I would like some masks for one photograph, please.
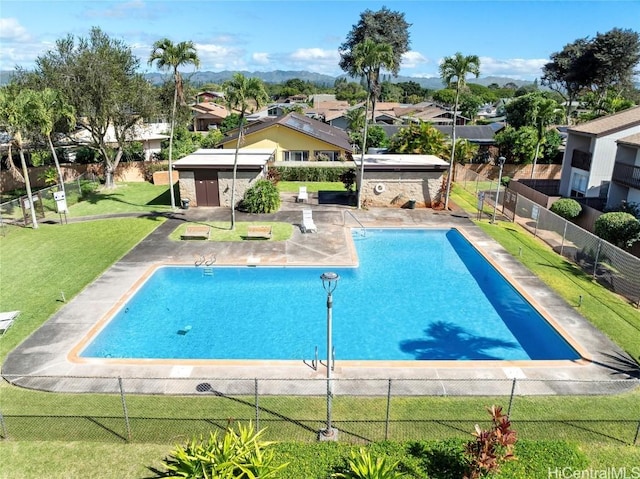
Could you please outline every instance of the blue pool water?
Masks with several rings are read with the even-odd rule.
[[[326,357],[326,295],[319,276],[329,270],[337,272],[341,277],[333,296],[333,343],[337,360],[523,360],[576,359],[580,357],[568,344],[477,251],[457,230],[418,230],[369,229],[364,238],[353,232],[360,265],[356,268],[245,267],[215,267],[211,276],[205,275],[202,267],[162,267],[157,270],[81,353],[81,357],[122,358],[232,359],[312,359],[317,345],[320,357]]]

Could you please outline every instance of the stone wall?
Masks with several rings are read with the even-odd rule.
[[[236,206],[244,196],[247,189],[251,187],[256,180],[264,176],[262,172],[248,171],[238,171],[236,177],[236,189],[235,196]],[[218,174],[218,183],[220,199],[220,206],[226,207],[230,207],[231,203],[231,195],[233,175],[232,171],[220,171]]]
[[[179,194],[181,200],[188,199],[190,202],[190,206],[198,206],[197,203],[194,173],[193,171],[178,171],[175,176],[179,176]],[[155,179],[155,173],[154,176]]]
[[[442,174],[438,172],[365,172],[365,177],[362,187],[362,200],[364,204],[372,206],[402,207],[410,200],[414,200],[417,207],[430,207],[435,203],[441,201]]]

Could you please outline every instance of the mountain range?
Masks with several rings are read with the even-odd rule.
[[[205,71],[199,71],[192,73],[185,73],[184,77],[197,86],[211,83],[220,84],[232,77],[234,73],[241,73],[248,77],[257,77],[268,83],[278,84],[296,78],[322,86],[332,87],[337,79],[345,75],[337,77],[308,71],[290,71],[278,70],[265,72],[259,71],[252,72],[246,71],[232,71],[226,70],[221,72]],[[418,83],[421,87],[432,90],[443,89],[442,79],[435,77],[415,77],[399,76],[388,78],[391,82],[396,83],[412,81]],[[502,77],[489,77],[468,80],[469,83],[475,83],[487,86],[495,82],[501,86],[510,82],[520,86],[531,84],[531,81],[525,81]],[[158,85],[167,80],[171,76],[158,72],[152,72],[143,74],[152,83]],[[14,71],[0,71],[0,86],[9,83]]]

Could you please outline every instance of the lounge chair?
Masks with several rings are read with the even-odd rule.
[[[299,190],[296,202],[308,202],[308,195],[307,188],[306,186],[302,186],[298,188],[300,189]]]
[[[19,315],[21,311],[11,311],[9,312],[4,312],[0,313],[0,337],[3,336],[6,332],[12,325]]]
[[[303,212],[303,218],[302,222],[301,229],[303,233],[317,232],[317,228],[313,220],[312,215],[312,210],[306,208]]]

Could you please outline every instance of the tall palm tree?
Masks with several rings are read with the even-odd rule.
[[[38,96],[37,109],[33,112],[34,118],[34,122],[33,126],[37,127],[42,135],[46,138],[48,144],[53,158],[58,176],[60,191],[64,191],[64,179],[57,154],[52,139],[52,134],[56,123],[60,120],[66,120],[72,128],[76,121],[75,110],[62,96],[59,91],[49,88],[45,88]]]
[[[235,230],[235,203],[236,183],[238,156],[242,141],[245,118],[250,106],[250,102],[255,103],[255,108],[258,109],[267,102],[269,98],[263,83],[260,79],[255,77],[249,78],[240,73],[235,73],[231,79],[223,83],[222,87],[224,92],[227,105],[230,110],[234,109],[240,111],[238,131],[234,160],[233,170],[231,200],[231,230]]]
[[[477,78],[480,73],[480,61],[477,55],[464,56],[458,51],[454,56],[445,58],[439,68],[441,77],[446,87],[450,86],[454,78],[456,79],[456,93],[454,107],[452,129],[452,143],[450,162],[446,185],[444,208],[447,209],[448,207],[455,157],[456,141],[456,125],[459,102],[460,92],[466,83],[466,76],[471,73]]]
[[[175,210],[175,200],[172,170],[172,165],[173,141],[176,111],[178,98],[180,98],[181,105],[185,105],[182,75],[177,68],[181,66],[192,65],[198,69],[200,63],[193,41],[186,41],[175,44],[170,40],[165,38],[155,42],[147,64],[151,65],[154,61],[159,70],[168,70],[172,71],[174,82],[174,96],[171,117],[169,145],[169,175],[171,206]]]
[[[375,102],[380,93],[380,70],[384,68],[393,72],[396,64],[392,46],[386,43],[378,43],[368,38],[362,42],[357,44],[353,50],[353,68],[349,73],[353,76],[361,76],[365,78],[367,83],[367,97],[365,105],[365,118],[361,152],[361,163],[360,186],[358,189],[357,202],[357,208],[360,209],[362,201],[362,187],[364,179],[364,156],[366,147],[368,128],[368,111],[369,103],[372,102],[372,121],[375,114]]]
[[[22,89],[18,90],[15,85],[8,85],[0,90],[0,122],[7,127],[12,137],[11,143],[18,149],[28,200],[32,222],[32,226],[35,230],[38,226],[31,187],[28,171],[24,154],[24,137],[32,123],[31,113],[36,109],[36,105],[39,92],[29,89]]]

